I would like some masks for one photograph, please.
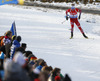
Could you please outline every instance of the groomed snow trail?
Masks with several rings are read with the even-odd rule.
[[[75,25],[74,39],[71,40],[69,39],[70,35],[70,23],[71,22],[67,21],[63,24],[60,23],[66,19],[64,18],[65,14],[64,11],[50,10],[41,8],[37,8],[35,7],[30,9],[26,9],[22,6],[15,6],[15,7],[8,5],[4,5],[6,6],[0,6],[0,35],[4,35],[2,34],[6,32],[5,31],[9,30],[13,21],[15,21],[16,22],[18,35],[21,35],[22,37],[22,42],[23,42],[27,43],[28,47],[27,50],[32,50],[33,52],[37,57],[45,59],[49,65],[51,65],[54,67],[58,67],[62,69],[62,73],[64,74],[67,73],[71,76],[72,80],[73,81],[100,81],[100,35],[99,37],[100,33],[100,16],[98,15],[84,14],[83,12],[82,17],[82,18],[80,21],[82,27],[86,33],[90,38],[91,39],[84,39],[77,27]],[[92,23],[85,22],[88,21]]]

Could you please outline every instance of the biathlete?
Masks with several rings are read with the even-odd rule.
[[[70,18],[70,24],[71,24],[71,38],[70,39],[72,39],[73,38],[74,23],[76,24],[80,31],[80,30],[84,37],[88,39],[88,37],[85,34],[82,28],[81,28],[81,26],[78,20],[77,20],[81,18],[81,10],[80,9],[75,8],[75,4],[72,4],[72,7],[66,11],[66,20],[68,20],[68,18]],[[79,18],[77,13],[79,12]],[[68,13],[70,13],[68,14]],[[69,14],[70,14],[70,15]]]

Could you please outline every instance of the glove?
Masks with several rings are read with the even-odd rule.
[[[68,16],[66,16],[66,20],[68,20]]]
[[[82,17],[79,15],[78,19],[80,19]]]

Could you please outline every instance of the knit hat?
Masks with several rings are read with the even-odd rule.
[[[60,76],[55,76],[55,80],[58,81],[60,81],[61,77],[60,79]]]
[[[16,38],[16,36],[14,34],[12,37],[12,40],[15,40]]]
[[[23,43],[22,42],[21,47],[27,47],[27,44],[25,43]]]
[[[19,42],[21,41],[21,36],[17,36],[16,40]]]
[[[15,55],[13,61],[14,59],[14,63],[15,62],[22,66],[26,63],[25,62],[23,54],[21,52],[17,52]]]

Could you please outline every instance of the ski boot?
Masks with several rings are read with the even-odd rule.
[[[71,32],[71,36],[70,39],[74,38],[73,37],[73,32]]]
[[[87,39],[89,38],[83,33],[83,36]]]

